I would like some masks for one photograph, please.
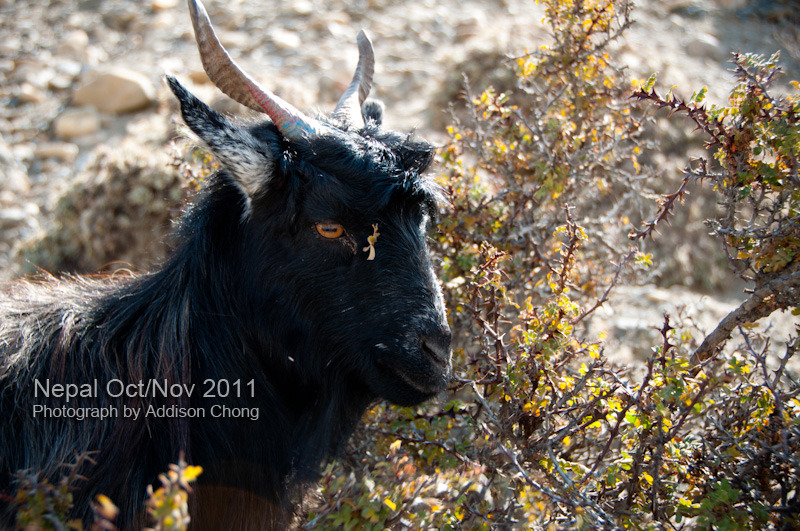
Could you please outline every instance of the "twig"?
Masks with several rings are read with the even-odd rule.
[[[634,241],[648,237],[652,239],[657,225],[663,221],[668,220],[669,215],[673,213],[675,202],[679,199],[682,203],[685,195],[689,193],[686,189],[689,182],[697,176],[702,177],[706,174],[706,164],[704,160],[700,159],[701,168],[699,173],[696,174],[689,165],[684,171],[685,175],[679,187],[675,192],[661,196],[658,201],[659,205],[659,209],[654,218],[649,221],[644,223],[644,227],[638,231],[629,233],[628,238]]]
[[[729,313],[703,341],[693,354],[693,360],[696,362],[708,360],[730,336],[731,332],[739,325],[755,321],[772,313],[776,310],[785,308],[792,304],[796,304],[800,297],[800,270],[799,270],[766,282],[759,288],[754,291],[751,297],[744,302],[736,309]]]
[[[622,271],[624,268],[637,253],[637,249],[630,249],[628,253],[617,266],[614,276],[601,297],[597,300],[593,306],[585,311],[571,322],[573,326],[580,322],[599,308],[607,301],[611,291],[617,284]]]

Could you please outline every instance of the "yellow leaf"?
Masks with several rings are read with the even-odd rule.
[[[201,466],[188,466],[184,472],[184,479],[188,482],[195,480],[202,472],[203,470]]]
[[[396,505],[391,499],[387,498],[385,499],[384,500],[384,504],[388,507],[393,511],[397,510],[396,509]]]
[[[96,496],[96,501],[105,508],[110,507],[114,505],[112,501],[106,495],[100,494]]]
[[[106,495],[100,494],[96,496],[96,500],[99,506],[98,513],[105,518],[112,520],[119,514],[119,510],[115,504]]]

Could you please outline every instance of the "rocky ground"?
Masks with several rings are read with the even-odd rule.
[[[179,76],[198,95],[226,112],[244,112],[210,85],[201,68],[185,3],[179,0],[0,0],[0,265],[0,282],[40,268],[50,271],[60,267],[89,272],[119,260],[135,268],[146,267],[165,253],[170,216],[179,210],[183,194],[167,143],[176,136],[176,108],[161,79],[166,71]],[[249,73],[302,109],[329,111],[348,82],[356,60],[355,35],[363,27],[372,36],[378,61],[373,94],[386,102],[388,126],[404,129],[416,128],[425,136],[443,142],[447,104],[459,96],[462,72],[468,72],[476,90],[491,82],[503,84],[502,59],[548,42],[542,6],[530,0],[363,0],[227,1],[207,0],[207,7],[224,45]],[[800,39],[796,1],[736,0],[639,1],[633,26],[616,48],[632,77],[642,79],[657,71],[661,87],[678,86],[677,92],[687,94],[706,84],[711,102],[723,100],[732,82],[726,61],[733,50],[770,54],[780,49],[787,79],[800,79]],[[631,302],[606,315],[603,326],[622,339],[638,332],[653,334],[667,305],[690,307],[703,323],[716,323],[742,295],[701,296],[682,288],[652,287],[621,290]],[[663,136],[672,144],[681,144],[685,131],[664,123]],[[661,155],[654,160],[671,173],[682,163]],[[783,315],[783,329],[792,321]]]

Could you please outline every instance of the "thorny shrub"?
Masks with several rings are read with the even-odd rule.
[[[73,505],[72,491],[81,478],[78,472],[86,461],[93,462],[89,456],[85,454],[76,457],[74,464],[65,464],[65,472],[55,485],[35,471],[19,471],[16,476],[17,489],[13,499],[5,500],[18,506],[16,518],[17,527],[21,529],[64,529],[77,530],[82,528],[82,524],[78,521],[69,521],[68,517]]]
[[[800,299],[800,178],[798,174],[800,143],[800,96],[776,97],[769,93],[770,86],[781,72],[777,53],[767,60],[760,56],[736,53],[733,58],[738,83],[731,92],[728,106],[713,106],[707,109],[702,104],[708,88],[701,88],[686,102],[671,94],[661,98],[654,89],[655,75],[634,93],[635,97],[689,117],[707,137],[706,145],[713,153],[714,165],[703,158],[686,167],[680,188],[661,199],[658,214],[640,230],[630,234],[635,239],[651,236],[657,224],[669,216],[676,201],[684,199],[687,185],[696,181],[711,181],[722,205],[722,213],[707,223],[720,244],[733,271],[752,286],[750,299],[721,323],[718,328],[697,351],[698,356],[705,359],[725,340],[736,326],[759,319],[775,311],[795,307]],[[793,88],[800,89],[797,81],[792,81]]]
[[[169,236],[174,229],[170,221],[180,211],[186,200],[198,187],[198,183],[212,170],[212,161],[207,151],[198,148],[189,149],[185,146],[173,146],[171,155],[128,145],[112,148],[102,145],[93,152],[91,162],[56,200],[54,221],[43,231],[18,246],[18,258],[25,273],[43,272],[93,273],[102,270],[111,272],[130,268],[133,262],[144,268],[162,260],[167,253],[171,242]]]
[[[85,528],[80,520],[69,520],[68,517],[73,507],[73,492],[84,478],[76,472],[87,462],[95,463],[88,454],[76,455],[74,463],[64,465],[66,472],[55,485],[35,472],[23,471],[17,474],[17,492],[12,502],[18,506],[16,522],[18,529],[33,530],[69,530],[80,531]],[[148,486],[147,512],[153,526],[144,531],[187,531],[190,521],[188,506],[188,498],[191,491],[190,484],[203,472],[201,467],[188,465],[181,454],[177,464],[171,464],[167,473],[159,475],[160,487],[154,490],[152,486]],[[115,521],[119,509],[107,496],[99,495],[92,504],[95,519],[89,527],[90,531],[116,531]]]
[[[661,197],[654,219],[625,237],[648,203],[653,176],[640,166],[642,118],[622,70],[614,66],[609,44],[630,26],[632,3],[622,0],[544,1],[553,44],[513,59],[519,86],[515,94],[499,94],[490,88],[477,95],[465,87],[472,118],[456,120],[443,153],[443,183],[452,204],[431,244],[442,259],[443,281],[456,336],[454,385],[438,404],[415,408],[374,407],[343,460],[329,464],[301,524],[305,529],[397,529],[616,528],[797,529],[800,518],[800,385],[786,366],[798,349],[797,336],[781,346],[752,330],[749,323],[776,310],[797,306],[798,139],[796,100],[768,97],[774,65],[737,55],[740,84],[733,91],[730,108],[703,110],[698,95],[689,103],[657,97],[650,82],[635,95],[690,115],[711,137],[722,171],[711,170],[707,161],[689,170],[679,192]],[[601,305],[613,303],[613,286],[646,271],[653,259],[634,246],[668,216],[691,180],[713,180],[725,213],[708,222],[727,251],[736,272],[756,284],[751,299],[701,342],[692,336],[692,329],[668,315],[658,324],[661,340],[641,367],[615,368],[605,356],[603,337],[590,337],[583,324]]]

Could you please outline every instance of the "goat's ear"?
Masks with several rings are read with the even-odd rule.
[[[189,92],[173,76],[166,76],[166,81],[180,103],[183,119],[190,129],[204,141],[250,200],[263,189],[273,170],[273,159],[266,145],[256,139],[246,128],[238,127]]]
[[[383,103],[377,100],[366,100],[362,107],[362,114],[366,122],[372,121],[379,126],[382,124],[385,107]]]

